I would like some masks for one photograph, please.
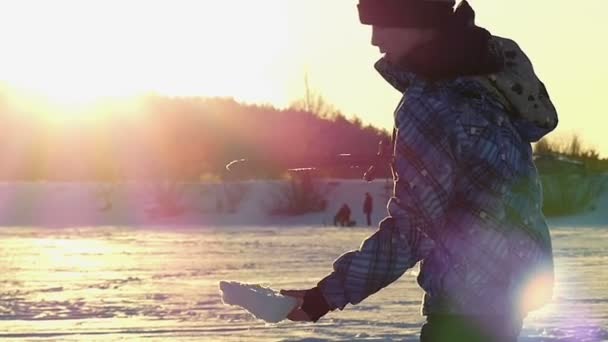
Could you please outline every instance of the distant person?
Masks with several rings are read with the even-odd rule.
[[[405,271],[420,262],[419,284],[425,292],[421,313],[427,317],[419,338],[424,342],[517,342],[524,319],[529,312],[542,306],[551,299],[553,287],[553,261],[550,234],[542,212],[541,187],[532,156],[531,142],[537,141],[557,127],[557,113],[542,82],[535,76],[531,63],[515,42],[491,35],[488,31],[474,25],[474,11],[465,0],[455,6],[455,0],[359,0],[359,14],[361,22],[372,26],[372,43],[385,55],[374,65],[380,74],[404,96],[395,113],[394,154],[393,159],[394,191],[388,205],[389,216],[382,221],[377,232],[365,240],[359,249],[343,254],[334,263],[333,271],[311,289],[283,291],[285,295],[296,297],[301,304],[287,316],[294,321],[316,321],[330,311],[359,303],[401,277]]]
[[[366,216],[367,224],[369,226],[371,226],[371,216],[373,209],[373,199],[369,192],[366,192],[363,207],[363,211]]]
[[[350,207],[345,203],[340,207],[340,208],[334,217],[334,225],[337,226],[342,226],[342,227],[354,225],[350,219],[351,211]]]

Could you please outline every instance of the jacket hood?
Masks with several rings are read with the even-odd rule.
[[[529,142],[535,142],[555,129],[558,123],[558,115],[545,86],[538,78],[529,59],[514,41],[504,38],[493,36],[490,43],[492,49],[500,53],[504,60],[504,67],[499,72],[473,77],[483,85],[488,91],[494,95],[510,114],[511,121],[522,138]]]
[[[469,80],[476,81],[499,101],[507,111],[514,126],[523,140],[534,143],[555,129],[558,123],[558,115],[545,86],[538,78],[529,59],[515,42],[508,39],[490,35],[486,30],[476,27],[455,35],[466,35],[467,39],[460,45],[452,43],[461,39],[452,39],[421,50],[395,66],[382,57],[375,65],[376,69],[386,81],[402,93],[416,80],[422,80],[426,82],[445,82],[456,81],[453,85],[458,89],[460,83]]]

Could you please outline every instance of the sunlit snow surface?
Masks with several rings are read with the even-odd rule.
[[[128,227],[59,229],[14,227],[0,229],[0,340],[90,341],[135,340],[146,338],[151,341],[416,341],[423,318],[419,314],[419,303],[422,293],[416,284],[413,269],[392,285],[357,306],[350,306],[344,311],[331,313],[315,324],[284,322],[272,325],[257,321],[244,311],[221,303],[218,287],[219,280],[235,280],[286,289],[310,288],[331,269],[332,261],[345,251],[356,248],[373,228],[293,227],[286,228],[258,227],[161,229]],[[520,341],[608,341],[608,227],[593,228],[561,226],[552,228],[558,283],[555,302],[527,319]]]

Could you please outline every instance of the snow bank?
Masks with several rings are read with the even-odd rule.
[[[343,203],[348,204],[352,211],[351,217],[359,225],[365,223],[365,217],[362,210],[365,192],[369,192],[375,201],[371,224],[375,226],[386,214],[386,204],[392,189],[392,180],[376,180],[370,183],[360,180],[347,180],[338,179],[320,181],[317,187],[325,196],[328,205],[324,211],[291,217],[269,215],[270,209],[280,196],[284,183],[277,181],[255,181],[235,183],[213,183],[167,184],[133,182],[116,184],[87,182],[30,182],[0,183],[0,226],[53,226],[126,225],[201,225],[205,226],[242,225],[332,225],[334,215]]]
[[[255,181],[235,183],[197,183],[187,184],[125,183],[111,184],[107,183],[41,182],[0,183],[0,226],[168,226],[191,225],[215,227],[222,226],[260,226],[333,225],[333,217],[343,203],[349,204],[352,212],[351,218],[357,222],[357,226],[366,226],[366,220],[363,211],[364,194],[369,191],[373,199],[372,226],[377,226],[378,222],[387,215],[386,204],[392,191],[392,180],[379,179],[369,183],[362,180],[331,179],[319,181],[316,189],[325,195],[327,206],[324,211],[295,216],[274,216],[269,213],[280,196],[285,183],[277,181]],[[594,210],[580,215],[550,220],[551,225],[572,224],[606,226],[608,222],[608,191],[604,191],[594,206]]]

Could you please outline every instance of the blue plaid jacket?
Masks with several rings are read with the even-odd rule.
[[[397,69],[381,58],[375,67],[386,80],[404,94],[395,114],[396,138],[394,152],[394,195],[388,203],[389,216],[382,221],[377,232],[363,242],[359,249],[344,254],[334,262],[333,272],[319,282],[318,287],[331,310],[342,309],[348,304],[356,304],[395,281],[407,270],[420,262],[419,284],[425,292],[422,314],[509,315],[521,318],[550,299],[553,282],[553,265],[550,235],[541,210],[541,186],[533,161],[531,143],[554,129],[558,119],[541,82],[524,85],[524,91],[532,90],[546,114],[542,120],[520,114],[501,85],[518,82],[517,71],[507,71],[503,74],[484,77],[464,77],[429,84],[414,74]],[[533,96],[520,93],[518,88],[514,95]]]

